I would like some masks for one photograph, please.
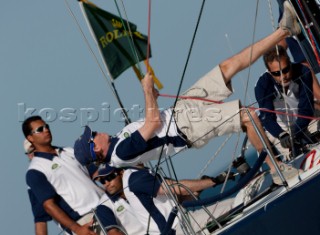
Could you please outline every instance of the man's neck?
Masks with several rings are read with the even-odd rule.
[[[47,145],[49,146],[36,146],[36,147],[35,151],[38,152],[42,152],[55,154],[56,152],[55,148],[51,145]]]

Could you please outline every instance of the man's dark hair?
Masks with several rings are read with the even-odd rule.
[[[268,62],[269,63],[274,61],[278,61],[279,62],[281,58],[285,58],[286,59],[288,64],[290,63],[290,59],[287,53],[285,48],[281,46],[277,45],[278,49],[279,55],[277,52],[277,48],[275,47],[274,47],[266,52],[263,56],[264,63],[267,69],[269,70]]]
[[[35,121],[41,120],[42,121],[44,120],[40,117],[42,116],[32,116],[28,118],[23,122],[22,126],[22,130],[25,137],[26,137],[31,134],[32,129],[30,124]]]

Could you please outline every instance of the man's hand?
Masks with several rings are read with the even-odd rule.
[[[227,172],[228,174],[227,170],[226,172],[222,172],[222,173],[215,177],[205,176],[207,175],[202,176],[201,179],[205,179],[209,178],[216,184],[212,187],[214,187],[225,182],[227,180],[233,180],[234,182],[235,178],[235,173],[231,172],[230,171],[228,176]]]
[[[144,91],[150,90],[152,89],[153,91],[154,87],[154,84],[153,77],[151,73],[147,73],[141,81],[143,89],[144,89]]]
[[[290,148],[291,146],[290,135],[286,132],[282,132],[279,136],[280,143],[283,148]]]
[[[159,91],[154,87],[154,82],[153,77],[151,73],[147,73],[142,81],[141,81],[144,92],[148,92],[152,91],[153,95],[155,98],[156,99],[157,99],[159,95]]]
[[[93,222],[89,222],[89,223],[83,225],[76,228],[74,232],[78,235],[97,235],[96,233],[92,231],[91,227]]]
[[[138,130],[144,140],[147,141],[152,138],[155,134],[155,133],[162,125],[161,120],[160,113],[157,102],[158,94],[157,90],[154,87],[154,82],[151,73],[147,73],[142,81],[141,81],[144,93],[145,99],[145,120],[144,125],[140,128]]]

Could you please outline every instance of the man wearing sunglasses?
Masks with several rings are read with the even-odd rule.
[[[52,218],[62,226],[66,230],[66,234],[89,235],[97,235],[91,228],[92,215],[91,210],[97,206],[103,192],[92,180],[87,169],[78,162],[74,156],[73,149],[56,147],[51,144],[52,140],[52,135],[48,124],[45,123],[40,116],[33,116],[26,119],[22,124],[22,128],[25,138],[31,143],[34,148],[34,155],[30,163],[26,176],[26,180],[28,187],[29,196],[34,215],[42,222],[46,222]],[[37,234],[46,234],[44,223],[38,231],[36,227]],[[43,233],[38,233],[40,229]],[[39,218],[42,214],[43,218]]]
[[[192,180],[182,180],[178,182],[170,179],[165,179],[153,173],[148,169],[133,168],[123,169],[118,169],[108,166],[105,169],[99,170],[99,175],[97,179],[103,184],[108,195],[114,201],[118,201],[118,206],[115,210],[116,217],[121,221],[128,234],[136,235],[143,234],[160,234],[164,230],[170,213],[175,203],[170,197],[167,190],[166,185],[169,185],[170,190],[181,199],[188,197],[190,194],[185,187],[189,188],[190,191],[197,194],[200,191],[219,185],[229,179],[233,180],[235,177],[231,171],[228,176],[225,172],[216,177],[210,177],[206,176],[202,179]],[[201,231],[198,225],[203,226],[208,222],[209,217],[207,213],[201,209],[189,213],[191,223],[195,231]],[[234,199],[229,199],[207,208],[216,218],[233,208]],[[97,207],[98,216],[103,224],[108,218],[106,215],[108,206],[102,204]],[[174,221],[171,231],[167,234],[184,234],[179,224],[178,219]],[[128,220],[132,217],[132,221]]]
[[[95,178],[95,182],[96,181],[104,187],[106,193],[101,197],[100,202],[96,210],[99,219],[103,226],[108,231],[108,235],[122,235],[126,234],[135,235],[140,235],[145,234],[145,230],[143,226],[138,219],[133,209],[128,202],[125,197],[123,191],[122,182],[122,178],[123,170],[114,168],[106,165],[106,167],[99,170],[98,174]],[[114,215],[113,217],[109,215]]]
[[[286,37],[298,34],[301,30],[296,20],[295,14],[289,2],[285,1],[284,13],[278,29],[268,36],[221,63],[194,84],[184,95],[191,99],[179,99],[174,109],[170,108],[160,112],[157,103],[158,92],[155,88],[151,74],[147,73],[141,84],[145,95],[145,119],[132,123],[127,126],[114,137],[112,137],[106,133],[93,133],[87,126],[83,134],[75,143],[74,148],[77,159],[84,164],[92,160],[99,160],[115,167],[132,166],[175,154],[189,147],[200,148],[207,144],[214,137],[242,131],[246,132],[251,143],[259,153],[263,152],[264,147],[253,126],[246,110],[241,108],[239,100],[223,103],[222,101],[232,94],[231,80],[234,75],[247,67],[261,56],[270,48]],[[257,117],[253,111],[250,111],[263,139],[268,140]],[[287,169],[286,180],[297,176],[298,171],[293,169]],[[277,172],[268,156],[266,161],[270,168],[271,172]],[[212,100],[217,102],[210,102],[206,100]]]
[[[272,111],[277,111],[280,113],[270,112],[265,112],[261,111],[260,118],[264,127],[267,131],[267,135],[270,140],[284,157],[288,158],[290,153],[289,149],[291,149],[290,130],[294,140],[298,142],[303,138],[308,140],[308,126],[311,120],[307,118],[303,118],[303,116],[312,117],[314,113],[314,102],[312,86],[313,79],[312,74],[309,68],[299,63],[292,63],[286,51],[281,45],[273,48],[264,54],[263,58],[267,71],[259,79],[255,88],[255,95],[259,105],[259,108],[263,108]]]

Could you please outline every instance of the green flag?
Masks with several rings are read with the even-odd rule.
[[[143,60],[147,59],[147,36],[141,34],[140,32],[136,31],[137,27],[135,24],[125,21],[125,27],[123,24],[121,18],[103,10],[93,5],[82,2],[84,10],[90,25],[95,36],[104,59],[114,80],[129,67]],[[130,30],[127,28],[129,23]]]

